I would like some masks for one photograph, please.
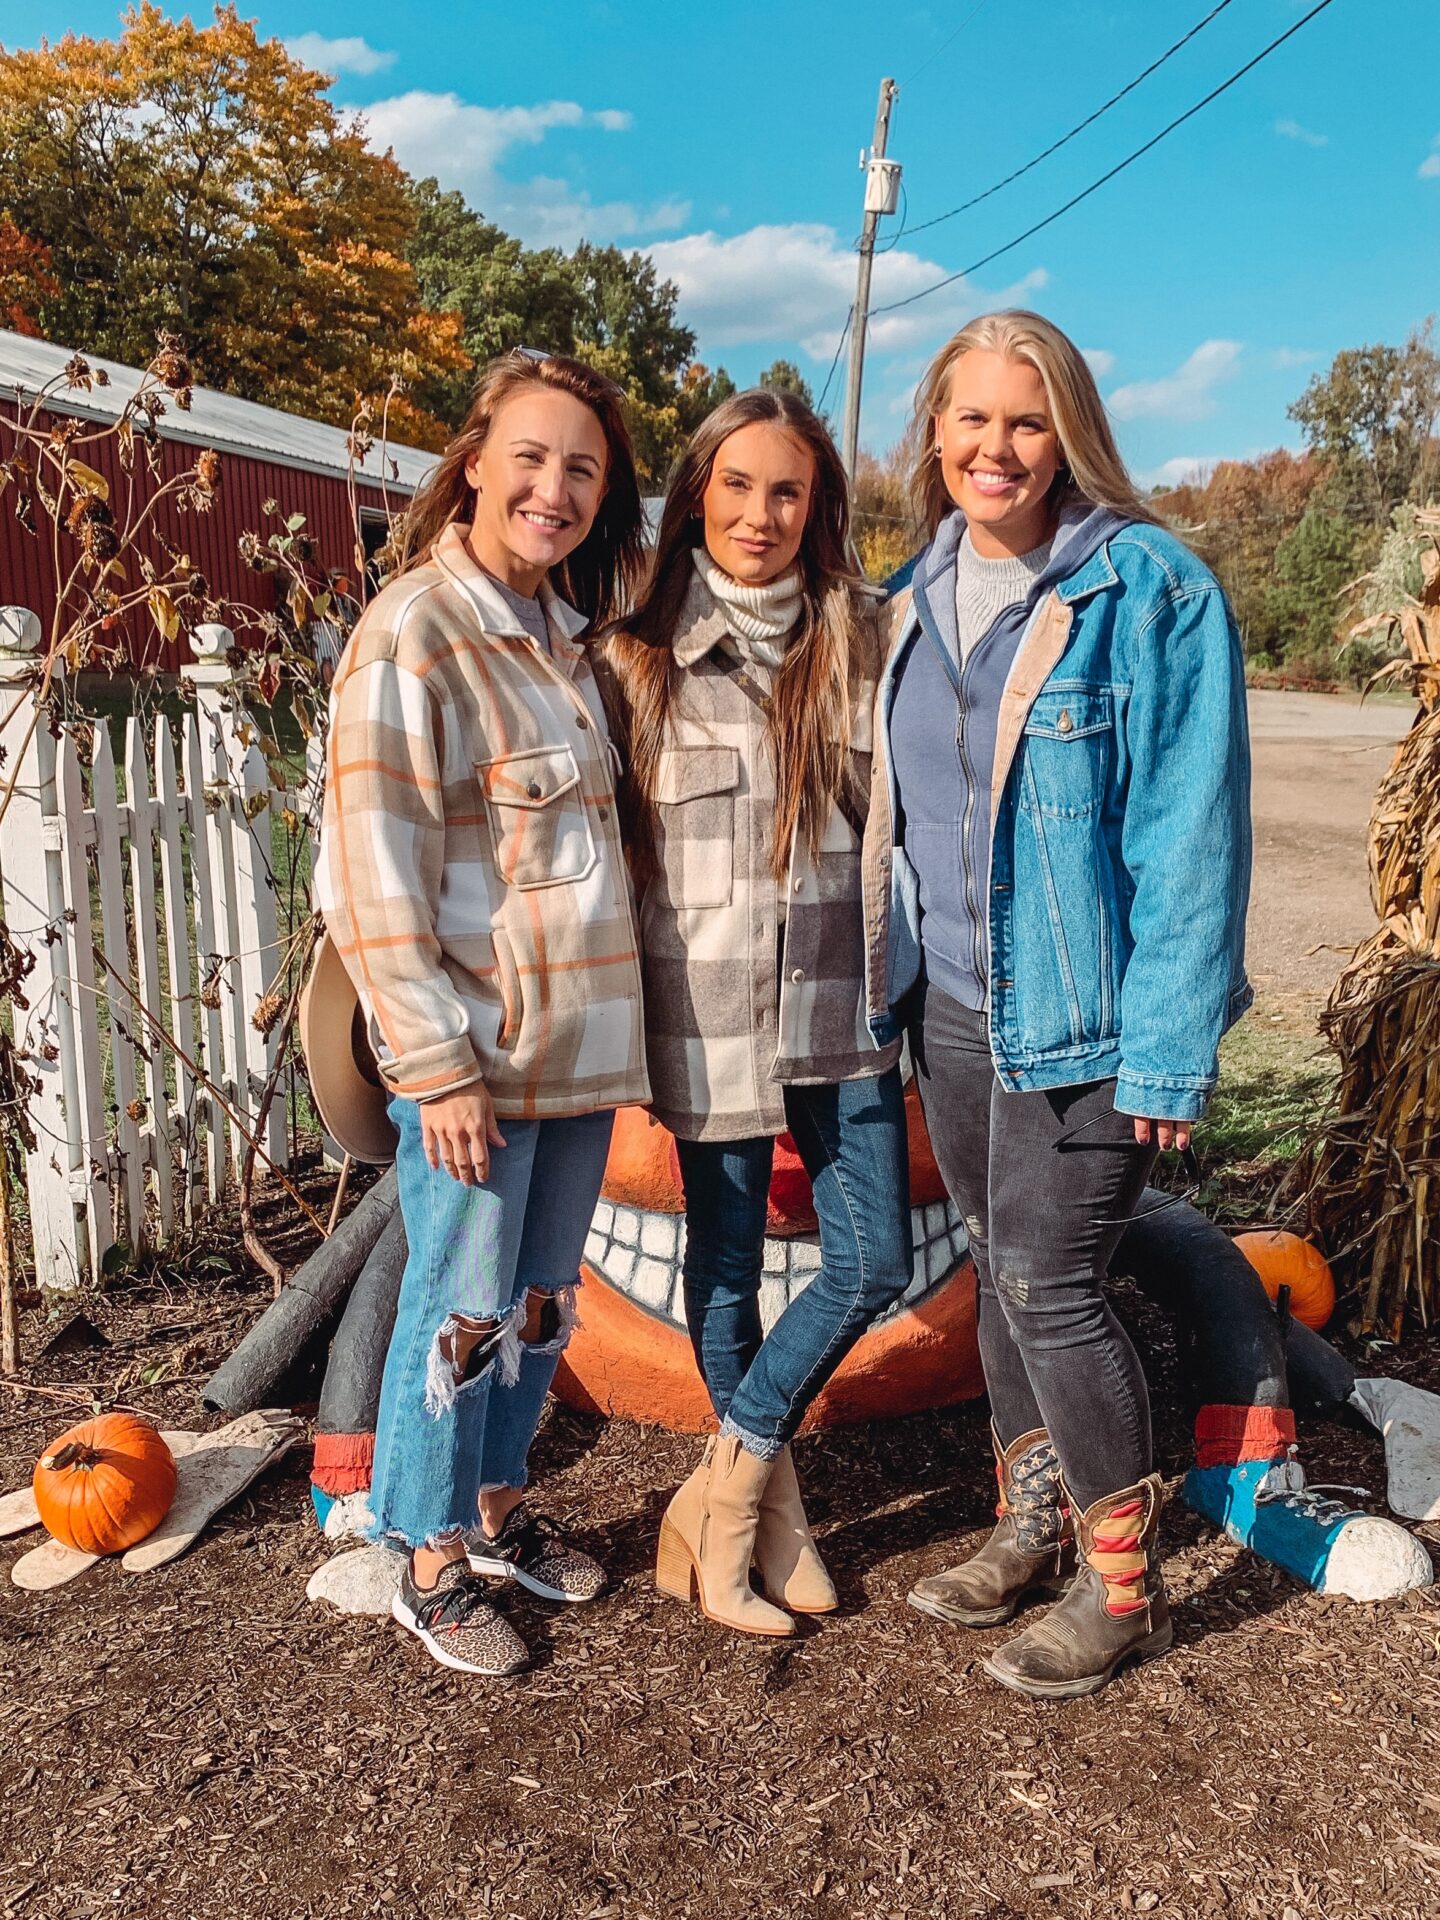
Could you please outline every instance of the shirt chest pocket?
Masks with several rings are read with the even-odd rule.
[[[1019,799],[1023,809],[1060,818],[1078,818],[1097,811],[1103,802],[1114,756],[1114,713],[1112,695],[1106,690],[1050,688],[1038,695],[1025,722],[1022,748],[1023,760]]]
[[[722,745],[661,751],[656,773],[657,867],[670,904],[681,909],[728,907],[734,891],[735,792],[739,782],[739,750]]]
[[[494,838],[498,873],[505,884],[524,891],[575,882],[590,874],[598,857],[584,798],[580,768],[570,747],[554,746],[524,751],[481,764],[477,769]]]

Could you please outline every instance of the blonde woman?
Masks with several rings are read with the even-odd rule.
[[[410,1549],[393,1615],[445,1667],[501,1675],[525,1664],[526,1646],[484,1582],[514,1582],[554,1602],[590,1600],[604,1585],[602,1569],[524,1501],[529,1450],[569,1327],[581,1253],[599,1191],[616,1105],[646,1098],[636,933],[616,814],[606,727],[585,641],[591,627],[628,604],[642,554],[642,507],[620,397],[612,385],[575,360],[517,349],[484,369],[471,410],[410,510],[401,574],[367,607],[345,651],[334,685],[318,900],[369,1021],[400,1139],[396,1173],[410,1251],[382,1382],[370,1500],[376,1533]]]
[[[666,501],[650,585],[635,613],[606,645],[606,683],[626,761],[627,839],[640,885],[648,1061],[656,1116],[675,1134],[686,1206],[686,1321],[722,1432],[663,1520],[656,1581],[728,1627],[777,1636],[794,1633],[793,1614],[831,1611],[837,1597],[807,1525],[789,1445],[809,1404],[868,1324],[902,1293],[912,1273],[905,1124],[896,1043],[874,1043],[866,1023],[866,973],[883,937],[884,864],[861,861],[871,785],[871,714],[879,654],[875,606],[849,569],[846,477],[828,432],[809,408],[787,393],[756,389],[723,402],[689,441]],[[821,1268],[765,1335],[758,1302],[774,1137],[788,1128],[811,1179],[819,1228]],[[752,1558],[769,1599],[750,1590]]]
[[[1250,1002],[1242,949],[1250,866],[1249,765],[1241,647],[1223,593],[1203,564],[1153,519],[1123,468],[1089,366],[1065,334],[1035,313],[1003,312],[971,322],[936,355],[917,397],[914,500],[929,540],[895,606],[877,730],[886,765],[895,884],[886,987],[874,1030],[888,1038],[904,999],[924,1111],[945,1182],[966,1220],[980,1277],[980,1344],[993,1415],[1002,1518],[986,1546],[965,1565],[921,1581],[910,1598],[922,1610],[975,1626],[1007,1621],[1025,1600],[1064,1592],[1056,1607],[985,1663],[995,1679],[1035,1697],[1068,1697],[1102,1687],[1123,1662],[1163,1652],[1172,1634],[1156,1548],[1162,1484],[1153,1470],[1148,1392],[1137,1356],[1103,1294],[1106,1270],[1160,1148],[1185,1148],[1215,1081],[1219,1039]]]

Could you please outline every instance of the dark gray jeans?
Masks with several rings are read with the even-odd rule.
[[[1150,1412],[1146,1382],[1136,1352],[1104,1296],[1107,1269],[1142,1191],[1157,1150],[1135,1143],[1132,1118],[1113,1111],[1113,1079],[1034,1093],[1006,1091],[995,1074],[984,1016],[922,982],[911,1027],[911,1044],[921,1101],[940,1173],[964,1218],[979,1277],[978,1341],[996,1428],[1003,1446],[1037,1426],[1049,1430],[1072,1494],[1082,1508],[1143,1478],[1152,1468]]]

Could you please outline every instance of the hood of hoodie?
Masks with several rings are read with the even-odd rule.
[[[1132,522],[1116,510],[1076,500],[1063,507],[1045,567],[1032,581],[1027,596],[999,616],[1004,623],[1024,622],[1046,594],[1074,574],[1115,534]],[[923,592],[943,629],[942,607],[951,596],[936,596],[929,590],[948,575],[953,578],[959,546],[967,525],[964,515],[957,509],[945,517],[928,548],[917,558],[912,577],[917,593]]]

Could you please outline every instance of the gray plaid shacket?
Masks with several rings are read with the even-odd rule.
[[[872,772],[872,716],[879,656],[878,614],[858,598],[856,613],[870,655],[856,695],[844,808],[833,805],[815,859],[802,838],[792,845],[786,876],[783,940],[771,856],[776,793],[765,714],[737,677],[724,612],[698,575],[684,602],[671,651],[683,676],[658,774],[656,868],[640,907],[647,1060],[655,1117],[682,1139],[723,1141],[779,1134],[786,1128],[783,1088],[879,1076],[898,1058],[898,1044],[877,1049],[867,1027],[867,958],[883,952],[883,918],[888,886],[888,848],[864,852],[850,821],[868,815]],[[744,671],[768,688],[769,670],[751,661]]]

